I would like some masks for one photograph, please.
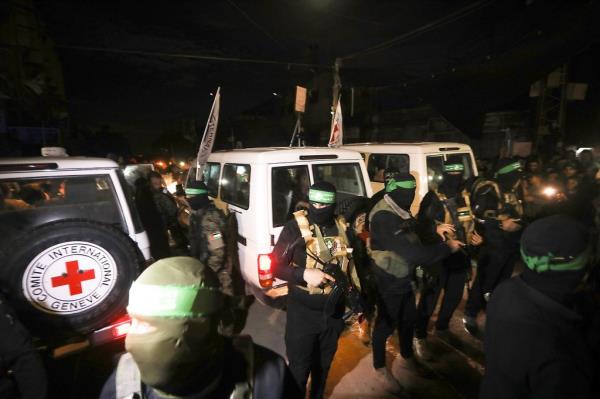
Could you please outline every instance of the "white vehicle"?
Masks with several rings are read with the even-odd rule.
[[[211,154],[204,170],[204,180],[208,188],[210,196],[227,204],[230,211],[236,214],[238,225],[238,244],[241,273],[251,291],[257,296],[277,297],[287,294],[287,286],[285,282],[273,279],[270,255],[284,224],[293,217],[292,213],[303,206],[308,207],[308,187],[316,181],[324,180],[334,184],[338,194],[338,209],[358,197],[367,198],[372,195],[364,162],[358,153],[346,150],[311,147],[278,147],[276,148],[254,148],[226,151],[218,151]],[[196,169],[191,167],[189,177],[195,179]]]
[[[393,168],[403,172],[408,172],[415,177],[417,185],[415,199],[411,207],[412,215],[417,215],[421,200],[442,175],[444,162],[449,155],[458,155],[464,166],[464,176],[465,180],[478,174],[473,153],[469,145],[461,143],[439,142],[392,142],[388,143],[360,143],[343,145],[342,148],[360,152],[366,164],[374,194],[384,188],[384,169]]]
[[[0,286],[6,291],[9,301],[33,335],[48,343],[59,345],[79,339],[83,345],[93,344],[124,335],[128,326],[125,309],[129,286],[145,263],[151,261],[148,238],[142,226],[123,174],[116,163],[107,159],[67,157],[1,158],[0,161],[0,272]]]

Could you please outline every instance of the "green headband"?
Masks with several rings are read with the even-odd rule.
[[[396,180],[392,178],[387,183],[385,189],[387,193],[393,191],[398,188],[407,189],[415,189],[416,187],[416,182],[413,180],[396,181]]]
[[[589,258],[591,251],[589,247],[583,252],[571,261],[565,262],[559,262],[555,256],[551,253],[544,256],[528,256],[524,251],[522,245],[520,251],[522,257],[528,268],[535,272],[540,273],[545,272],[550,270],[555,271],[563,271],[580,270],[584,268]]]
[[[498,175],[505,174],[521,169],[521,165],[520,162],[517,161],[503,167],[497,171],[497,173]]]
[[[129,304],[127,309],[130,314],[136,316],[184,318],[182,317],[199,317],[218,312],[221,309],[223,300],[222,295],[217,288],[204,287],[195,285],[187,286],[178,286],[174,285],[168,286],[143,284],[134,282],[129,293]]]
[[[445,164],[444,167],[444,172],[460,172],[464,171],[464,165],[462,164]]]
[[[315,202],[325,204],[334,204],[336,199],[336,194],[332,192],[319,190],[315,189],[309,189],[309,202]]]
[[[185,194],[188,195],[197,195],[208,194],[208,192],[206,189],[198,188],[186,188],[185,190]]]

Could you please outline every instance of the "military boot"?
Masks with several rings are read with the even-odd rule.
[[[430,361],[433,359],[433,355],[429,349],[427,340],[424,338],[415,338],[417,337],[413,338],[413,343],[415,352],[421,359],[426,361]]]

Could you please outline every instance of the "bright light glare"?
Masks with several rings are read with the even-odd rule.
[[[176,192],[177,188],[177,182],[175,181],[167,185],[167,190],[172,194],[174,194]]]
[[[555,187],[549,186],[547,187],[546,187],[542,190],[542,194],[548,197],[552,197],[556,195],[557,194],[557,190]]]
[[[184,161],[180,161],[179,164],[180,167],[184,167],[185,166],[185,162]]]
[[[259,256],[259,270],[269,272],[271,269],[271,260],[269,255],[268,255],[263,254]]]

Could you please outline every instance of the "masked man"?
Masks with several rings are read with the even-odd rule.
[[[418,220],[422,234],[422,238],[428,242],[435,242],[446,241],[449,237],[471,245],[476,246],[482,244],[482,237],[475,232],[475,223],[469,194],[465,188],[463,176],[464,166],[460,159],[454,159],[450,155],[444,166],[443,180],[437,189],[429,191],[423,199],[419,211]],[[431,360],[431,355],[426,345],[427,327],[430,318],[435,308],[442,288],[444,293],[436,323],[436,332],[447,331],[451,317],[462,299],[467,275],[471,266],[470,257],[466,251],[462,250],[451,255],[443,260],[438,268],[431,268],[431,273],[426,274],[418,308],[418,316],[415,332],[415,348],[418,355],[425,360]]]
[[[249,337],[226,338],[217,333],[218,317],[224,303],[215,274],[196,259],[189,257],[174,257],[160,260],[146,269],[134,283],[130,291],[128,311],[132,319],[132,325],[125,342],[127,353],[120,357],[117,368],[103,387],[100,399],[142,398],[151,399],[174,398],[277,398],[298,397],[296,388],[282,358],[269,350],[254,344]]]
[[[209,198],[207,186],[201,181],[192,180],[185,189],[186,199],[191,209],[187,221],[183,220],[183,225],[188,224],[188,238],[190,255],[198,259],[216,273],[219,279],[221,292],[225,295],[229,304],[228,311],[222,314],[222,322],[220,328],[220,332],[225,335],[233,335],[237,318],[243,310],[243,297],[235,296],[235,292],[233,280],[233,270],[238,261],[237,244],[236,240],[237,234],[237,225],[232,226],[230,222],[235,222],[235,215],[226,216]]]
[[[515,265],[519,258],[519,244],[524,222],[523,217],[523,209],[522,170],[519,160],[506,158],[499,160],[496,171],[496,181],[482,180],[474,183],[473,191],[474,212],[483,225],[486,242],[484,253],[479,259],[476,277],[469,295],[465,309],[465,317],[463,321],[466,329],[471,333],[478,334],[476,319],[479,312],[483,309],[493,290],[500,282],[510,277]],[[487,196],[485,201],[480,199]]]
[[[397,329],[399,333],[400,352],[408,368],[418,371],[413,355],[413,334],[416,318],[416,308],[414,290],[414,272],[417,265],[426,267],[435,263],[459,250],[463,244],[457,240],[449,239],[444,242],[426,246],[422,245],[416,232],[416,221],[410,213],[410,208],[415,196],[416,183],[414,177],[407,173],[389,173],[385,189],[386,193],[369,214],[371,233],[370,245],[372,265],[379,293],[378,313],[372,337],[373,351],[373,364],[377,377],[385,386],[388,391],[401,392],[402,387],[385,366],[385,350],[387,338]]]
[[[599,337],[597,289],[594,294],[596,303],[587,300],[588,296],[584,295],[591,250],[588,233],[583,226],[566,216],[554,215],[533,222],[523,233],[520,254],[526,266],[522,274],[504,282],[493,292],[488,306],[484,346],[486,357],[486,370],[481,386],[480,399],[506,398],[596,398],[598,391],[598,345]],[[583,311],[595,307],[595,315]]]
[[[343,329],[344,299],[339,295],[342,284],[352,284],[356,288],[359,284],[352,258],[352,253],[346,233],[346,224],[342,217],[335,217],[336,188],[328,182],[318,182],[309,187],[309,211],[300,210],[294,213],[294,218],[285,224],[272,253],[275,269],[275,276],[288,282],[289,288],[285,340],[290,369],[301,389],[305,391],[309,373],[311,377],[311,398],[319,398],[323,397],[327,376],[336,350],[339,336]],[[322,271],[331,269],[329,273]],[[335,270],[336,278],[332,277]]]

